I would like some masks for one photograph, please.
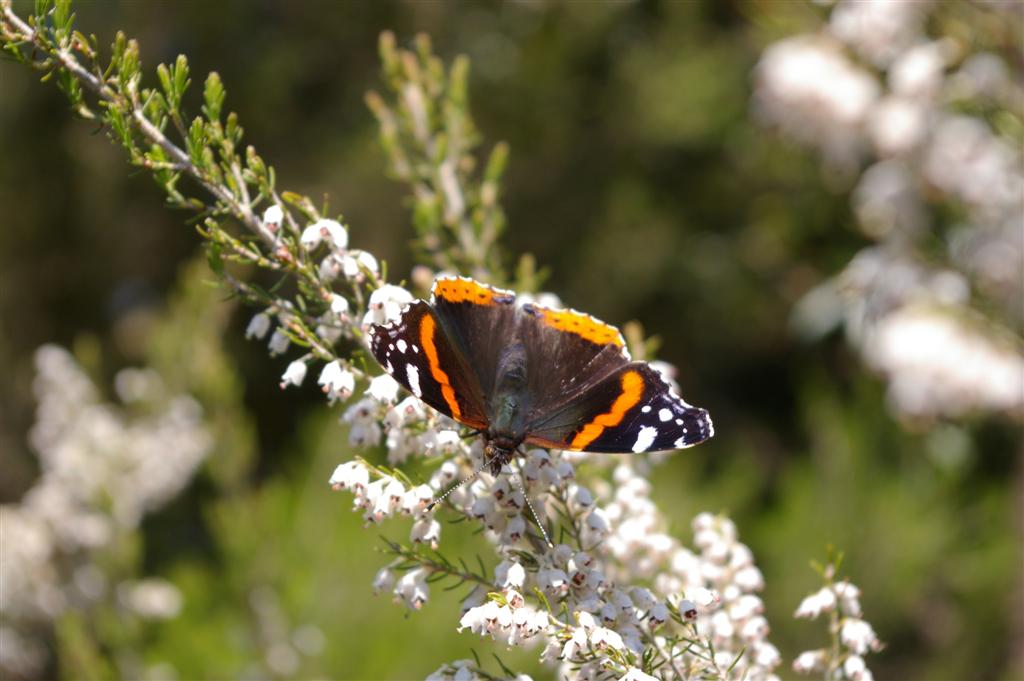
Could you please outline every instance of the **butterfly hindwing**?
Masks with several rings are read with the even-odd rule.
[[[470,427],[484,429],[487,425],[483,394],[473,372],[448,337],[444,326],[429,304],[424,301],[415,301],[405,308],[398,319],[388,324],[372,326],[370,347],[376,359],[389,374],[416,396],[438,411]]]
[[[644,362],[635,362],[624,365],[564,404],[562,408],[528,423],[526,443],[569,450],[609,453],[622,453],[679,449],[700,443],[713,435],[713,426],[706,410],[690,406],[675,394],[659,373]]]

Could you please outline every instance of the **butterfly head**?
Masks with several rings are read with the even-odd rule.
[[[487,439],[484,450],[484,457],[487,462],[491,473],[496,476],[500,474],[503,466],[511,461],[517,450],[519,443],[513,439],[505,436],[487,437]]]

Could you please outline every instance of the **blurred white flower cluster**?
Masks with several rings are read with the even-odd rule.
[[[864,619],[860,601],[860,589],[848,581],[835,581],[835,567],[830,564],[824,570],[825,586],[805,598],[798,607],[794,616],[798,618],[815,619],[822,615],[828,616],[832,647],[801,652],[793,663],[793,670],[799,673],[821,675],[829,679],[852,681],[871,681],[874,677],[866,665],[864,656],[871,652],[879,652],[883,647],[872,626]]]
[[[101,602],[114,603],[125,616],[164,618],[176,616],[182,605],[182,596],[172,584],[158,578],[120,579],[116,570],[100,570],[96,557],[138,526],[144,515],[160,508],[183,489],[209,452],[212,441],[203,424],[200,406],[190,397],[168,395],[158,375],[150,370],[125,369],[118,373],[114,385],[123,407],[101,402],[98,390],[68,352],[51,344],[37,350],[35,389],[39,403],[36,422],[29,439],[40,460],[41,476],[19,503],[0,506],[3,546],[0,558],[3,587],[0,591],[0,669],[25,678],[40,673],[47,660],[46,640],[48,624],[68,608],[83,610]]]
[[[754,115],[786,137],[819,150],[828,164],[853,180],[852,209],[862,233],[877,244],[863,250],[839,276],[811,292],[796,310],[795,321],[807,333],[822,333],[845,319],[847,332],[872,365],[890,380],[889,401],[898,415],[922,419],[954,417],[981,410],[1024,416],[1024,364],[1020,342],[1009,329],[1024,321],[1021,293],[1024,288],[1024,165],[1020,145],[999,121],[1024,116],[1024,90],[1021,79],[995,50],[987,52],[983,41],[969,41],[952,29],[958,22],[942,15],[953,6],[930,1],[841,0],[832,7],[827,23],[816,33],[788,37],[767,47],[755,71]],[[987,21],[1019,21],[1018,6],[982,3],[963,6],[966,11],[989,15]],[[986,323],[969,322],[984,311]]]

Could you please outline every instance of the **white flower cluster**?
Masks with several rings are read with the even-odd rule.
[[[365,251],[348,248],[348,230],[338,222],[330,219],[320,219],[302,229],[298,242],[308,257],[317,257],[322,250],[327,250],[317,266],[318,277],[325,286],[341,277],[354,287],[379,277],[379,264],[373,255]],[[294,311],[289,301],[279,301],[280,310],[269,309],[252,316],[246,330],[246,338],[264,339],[270,331],[276,316],[281,323],[270,336],[268,348],[272,357],[288,352],[291,340],[287,331],[287,316]],[[354,329],[349,299],[337,293],[331,293],[324,312],[316,318],[315,335],[322,342],[333,344],[343,337],[352,337]],[[375,289],[371,295],[367,311],[363,315],[361,324],[379,323],[396,315],[401,306],[412,300],[412,295],[400,287],[385,285]],[[317,381],[330,401],[347,398],[354,388],[355,375],[346,364],[336,360],[326,364]],[[301,386],[305,380],[312,355],[308,354],[289,363],[281,378],[280,387]],[[278,204],[265,209],[262,222],[272,233],[280,235],[280,227],[285,220],[285,213]]]
[[[46,661],[45,645],[33,635],[68,607],[85,608],[115,589],[124,612],[143,618],[174,617],[181,608],[181,596],[175,586],[156,578],[110,585],[105,574],[95,566],[93,556],[138,526],[144,514],[157,510],[182,490],[209,452],[212,440],[202,424],[200,406],[188,396],[168,396],[158,376],[150,371],[125,369],[116,376],[115,387],[126,408],[101,403],[97,389],[68,352],[56,346],[43,346],[36,353],[37,378],[34,385],[39,403],[36,422],[29,439],[40,460],[41,477],[18,504],[0,505],[0,522],[4,533],[0,564],[4,585],[0,590],[1,642],[0,667],[20,676],[34,676]],[[136,416],[131,407],[147,406]]]
[[[885,317],[878,325],[865,347],[866,361],[889,377],[888,397],[901,414],[926,416],[936,410],[951,416],[960,416],[973,409],[1024,414],[1024,359],[1010,342],[999,344],[987,335],[958,320],[943,310],[925,307],[905,307]]]
[[[794,661],[793,667],[798,673],[811,674],[820,674],[824,672],[829,679],[844,679],[850,681],[872,681],[873,677],[864,660],[865,654],[882,650],[882,645],[872,627],[863,617],[859,588],[847,581],[832,582],[833,567],[829,566],[826,571],[827,584],[801,602],[794,615],[798,618],[815,619],[824,614],[830,616],[832,634],[836,644],[832,649],[821,649],[802,652]]]
[[[820,320],[804,326],[821,331],[845,319],[852,341],[858,345],[870,363],[891,378],[890,403],[899,414],[933,419],[986,410],[1024,414],[1019,388],[1022,353],[1013,347],[993,352],[996,336],[1010,334],[995,321],[977,328],[947,329],[972,316],[968,310],[995,310],[1018,322],[1024,315],[1019,303],[1024,269],[1024,158],[1019,145],[993,128],[985,118],[965,112],[997,108],[1019,111],[1024,101],[1024,89],[1001,58],[992,52],[965,53],[971,47],[956,36],[929,36],[926,29],[952,23],[929,20],[932,13],[946,11],[943,3],[876,0],[839,0],[826,23],[817,33],[787,38],[767,47],[755,71],[754,113],[788,137],[821,150],[826,160],[858,179],[852,193],[852,208],[862,232],[879,243],[861,252],[837,279],[840,295],[828,297],[816,288],[798,309],[798,317],[812,313]],[[903,310],[923,303],[951,308],[942,321],[930,320],[939,348],[917,353],[899,351],[921,341],[920,315]],[[935,258],[935,240],[945,240],[945,257]],[[904,378],[920,371],[926,377],[922,382]],[[971,300],[976,291],[996,302]],[[1009,6],[992,6],[992,12],[1014,12]],[[997,329],[985,339],[986,328]]]
[[[490,675],[483,675],[478,672],[473,661],[468,659],[464,659],[445,664],[427,677],[425,681],[481,681],[495,678]],[[509,681],[532,681],[531,676],[524,674],[518,674]]]
[[[768,627],[760,598],[753,594],[765,586],[749,549],[737,540],[735,527],[729,520],[703,513],[694,521],[698,553],[685,549],[663,531],[663,523],[649,495],[649,483],[633,471],[626,456],[614,472],[614,486],[595,478],[602,495],[614,497],[602,508],[591,491],[579,483],[571,459],[586,456],[532,449],[521,461],[521,472],[508,469],[496,479],[486,474],[454,490],[445,500],[457,513],[482,523],[503,560],[495,567],[491,587],[479,583],[464,602],[459,628],[510,645],[542,645],[542,658],[550,664],[560,663],[562,678],[651,678],[639,668],[622,664],[623,659],[641,660],[648,649],[656,649],[679,670],[722,678],[771,679],[780,660],[778,650],[767,641]],[[468,441],[451,441],[457,458],[444,461],[428,485],[411,488],[359,461],[340,465],[330,480],[335,487],[353,492],[355,505],[370,524],[401,513],[415,517],[411,540],[437,548],[441,528],[425,509],[431,495],[459,481],[481,461],[479,438]],[[389,590],[410,608],[419,609],[429,598],[428,578],[445,567],[426,563],[398,575],[391,564],[379,572],[373,586],[377,592]],[[536,502],[543,522],[550,522],[552,507],[563,504],[574,540],[541,551],[525,539],[529,528],[524,491]],[[703,658],[678,631],[683,626],[696,627],[689,635],[706,641]],[[449,664],[438,671],[442,678],[472,678],[470,670]],[[564,621],[548,612],[564,604],[572,619]],[[524,550],[535,556],[528,570],[517,556]],[[386,419],[392,408],[368,397],[382,409]],[[389,430],[409,424],[403,419],[387,426]]]

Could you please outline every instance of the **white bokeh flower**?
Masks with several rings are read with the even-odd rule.
[[[306,362],[302,360],[295,360],[289,364],[281,378],[280,387],[283,389],[289,386],[301,386],[305,379],[308,368]]]

